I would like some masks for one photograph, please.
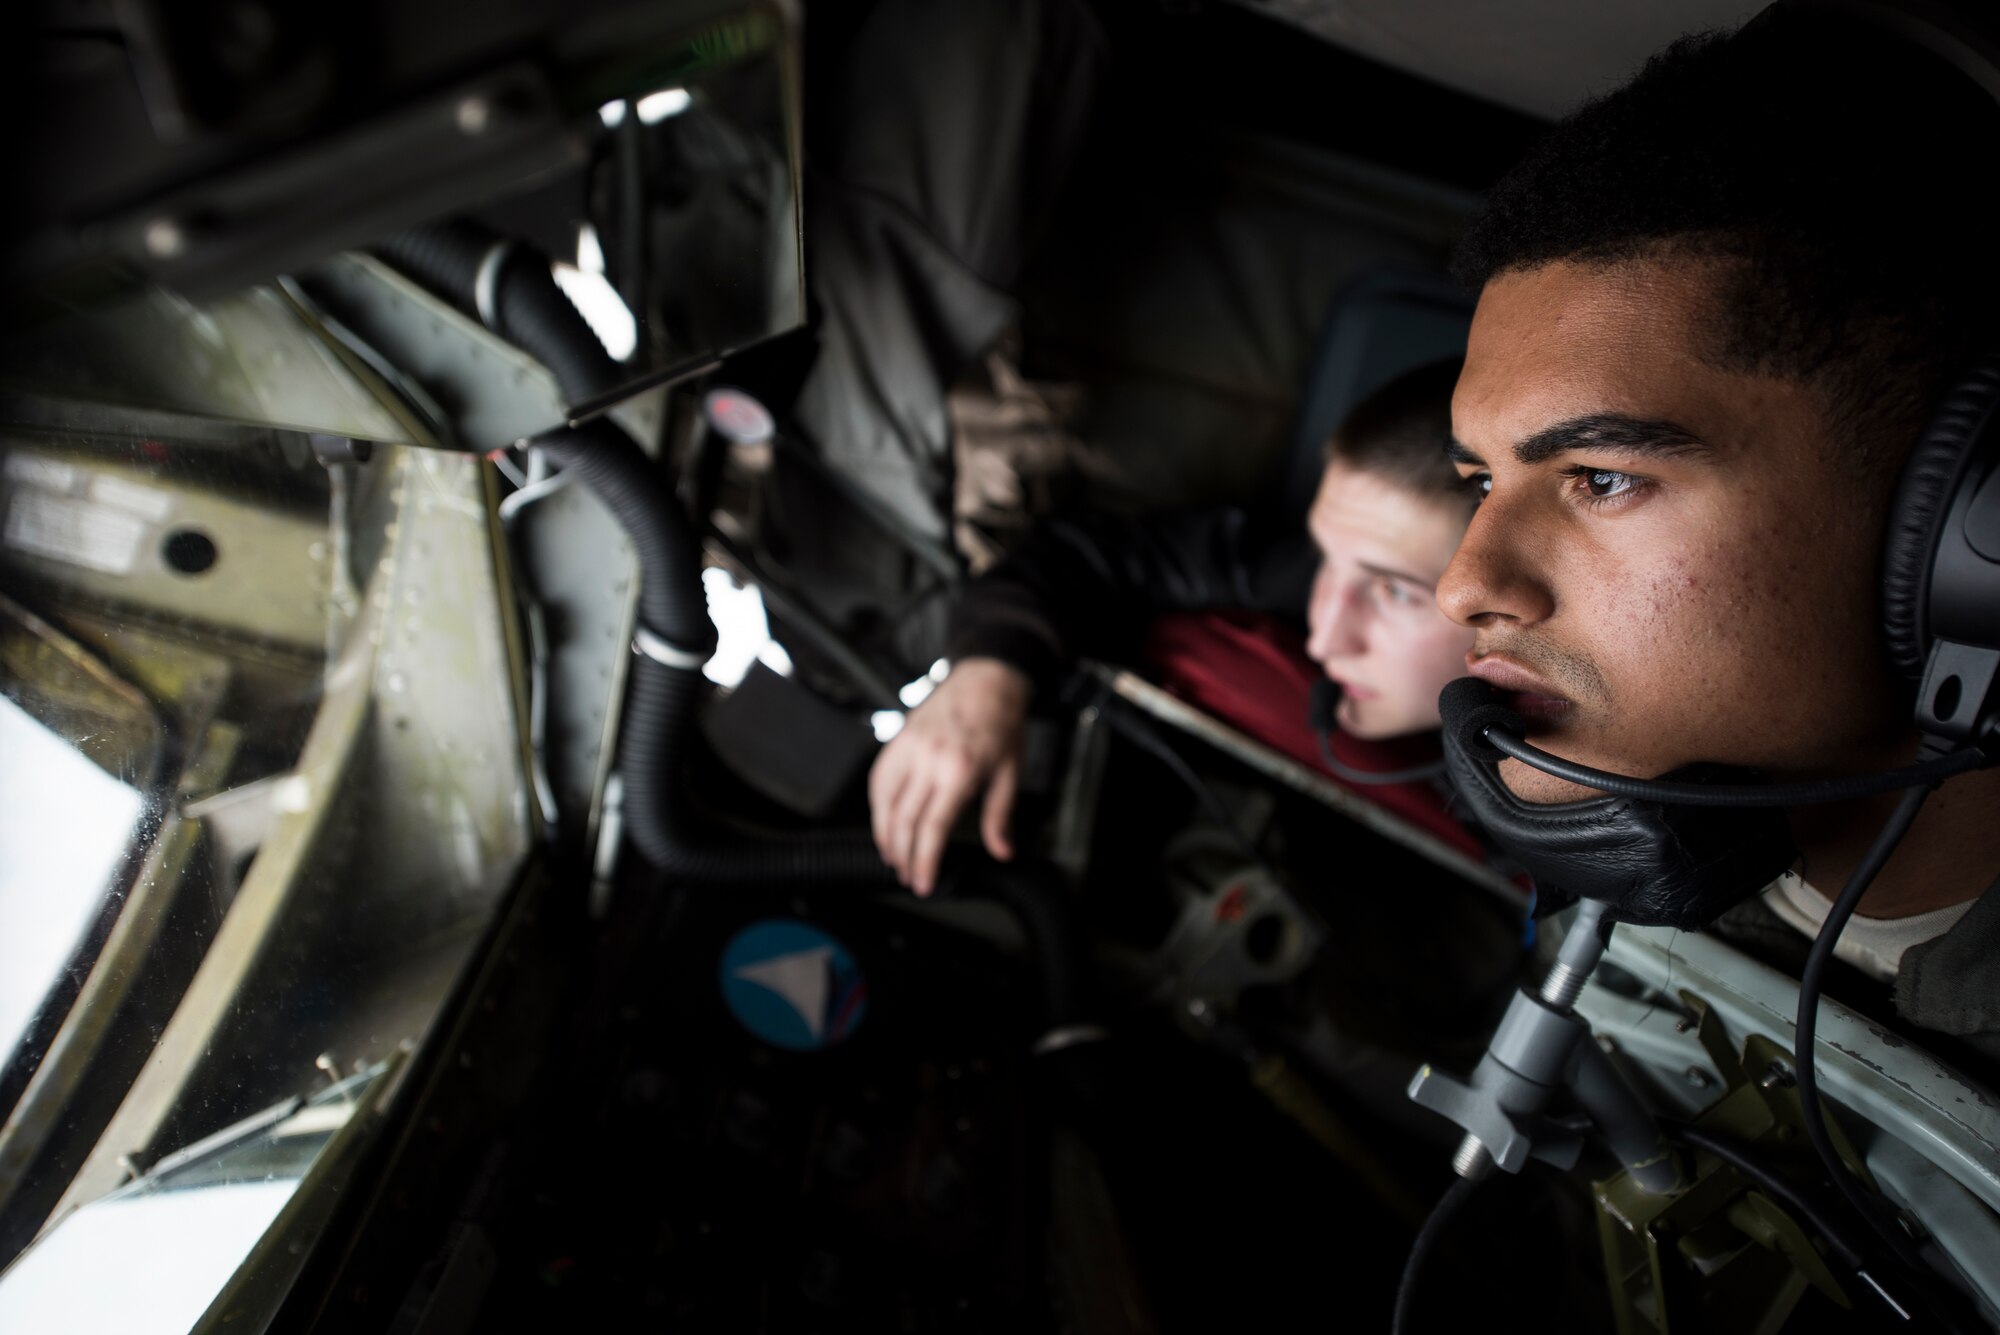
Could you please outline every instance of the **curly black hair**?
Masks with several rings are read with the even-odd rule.
[[[1851,19],[1773,9],[1737,33],[1686,36],[1652,58],[1629,84],[1566,117],[1493,191],[1455,256],[1455,274],[1475,291],[1497,274],[1562,261],[1607,265],[1681,256],[1718,262],[1721,288],[1705,354],[1719,366],[1807,383],[1817,391],[1853,461],[1873,469],[1898,464],[1936,394],[2000,332],[2000,249],[1983,200],[2000,139],[2000,114],[1987,94],[1939,58]]]

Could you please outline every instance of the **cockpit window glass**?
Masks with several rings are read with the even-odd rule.
[[[0,428],[0,435],[0,927],[0,1266],[54,1222],[36,1249],[71,1249],[70,1230],[88,1233],[106,1274],[123,1273],[158,1207],[138,1203],[93,1214],[88,1207],[231,1127],[377,1064],[423,1038],[534,843],[513,596],[505,581],[490,463],[477,455],[132,412],[121,431]],[[284,1193],[263,1171],[223,1214],[170,1235],[253,1239]],[[267,365],[260,393],[283,395],[283,369]]]
[[[132,841],[143,803],[137,788],[105,770],[10,699],[0,698],[0,751],[10,758],[0,774],[0,881],[0,1052],[14,1052],[101,914],[104,893]]]
[[[797,21],[789,3],[754,3],[689,12],[625,7],[607,21],[566,27],[537,60],[483,71],[478,92],[392,109],[338,141],[410,188],[375,183],[379,208],[303,191],[255,153],[191,176],[142,228],[66,232],[0,344],[0,939],[0,1268],[0,1312],[40,1256],[87,1258],[107,1280],[153,1263],[150,1249],[201,1233],[221,1251],[184,1267],[210,1286],[314,1173],[309,1155],[282,1174],[233,1170],[180,1191],[184,1222],[149,1231],[161,1174],[243,1128],[421,1044],[543,831],[526,738],[534,712],[506,530],[497,505],[495,452],[599,409],[657,442],[662,384],[803,323]],[[615,367],[580,394],[496,330],[491,298],[428,291],[395,264],[391,241],[428,221],[468,221],[517,260],[547,265]],[[611,628],[609,659],[581,688],[605,701],[577,754],[595,772],[615,718],[623,638]],[[602,583],[607,623],[630,601],[630,571]],[[271,158],[304,161],[331,141],[274,149]]]

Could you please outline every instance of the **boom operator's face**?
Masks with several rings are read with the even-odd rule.
[[[1437,697],[1445,683],[1460,675],[1472,635],[1439,612],[1434,590],[1464,529],[1464,507],[1422,496],[1392,481],[1336,460],[1327,467],[1307,521],[1321,558],[1308,609],[1308,652],[1343,690],[1337,718],[1346,733],[1368,739],[1384,739],[1438,727]]]
[[[1608,264],[1556,263],[1495,276],[1481,293],[1454,402],[1454,458],[1485,496],[1437,590],[1441,609],[1476,635],[1465,667],[1507,693],[1539,746],[1592,766],[1649,778],[1697,760],[1747,765],[1777,777],[1810,777],[1893,761],[1905,733],[1877,623],[1878,551],[1886,499],[1843,463],[1822,407],[1803,384],[1721,369],[1700,355],[1714,315],[1717,272],[1710,261],[1665,258]],[[1588,792],[1509,760],[1500,773],[1513,792],[1533,802],[1573,801]]]

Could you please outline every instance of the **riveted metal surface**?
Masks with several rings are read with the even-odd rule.
[[[1823,1097],[1857,1114],[1876,1135],[1894,1136],[1990,1206],[2000,1211],[2000,1098],[1907,1040],[1889,1033],[1831,998],[1822,999],[1816,1062]],[[1711,936],[1627,925],[1614,932],[1606,958],[1629,975],[1668,996],[1682,990],[1700,997],[1735,1042],[1759,1034],[1788,1049],[1793,1037],[1798,983]],[[1577,1005],[1599,1032],[1624,1042],[1616,1021],[1621,1011],[1597,1006],[1601,985],[1593,982]]]

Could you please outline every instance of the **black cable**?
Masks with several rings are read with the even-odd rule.
[[[1823,1203],[1761,1161],[1753,1149],[1727,1137],[1693,1125],[1661,1119],[1662,1131],[1688,1146],[1708,1152],[1728,1164],[1768,1197],[1772,1198],[1825,1239],[1839,1260],[1864,1278],[1869,1278],[1866,1248],[1874,1246],[1872,1240],[1857,1241],[1849,1232],[1847,1225],[1823,1207]]]
[[[1247,858],[1257,860],[1256,845],[1236,822],[1232,814],[1213,789],[1173,748],[1157,736],[1148,721],[1132,714],[1120,701],[1106,697],[1100,706],[1107,721],[1121,734],[1160,760],[1192,793],[1232,838]]]
[[[1332,751],[1329,731],[1320,729],[1315,732],[1323,765],[1338,778],[1350,783],[1364,785],[1383,785],[1421,781],[1441,776],[1446,772],[1447,763],[1443,758],[1425,765],[1398,770],[1384,771],[1371,771],[1358,769],[1339,761]]]
[[[1712,785],[1632,778],[1577,764],[1542,750],[1502,727],[1489,726],[1480,734],[1494,749],[1546,773],[1611,795],[1684,806],[1709,807],[1778,807],[1842,801],[1918,786],[1928,787],[1988,763],[1982,751],[1969,747],[1895,771],[1779,785]]]
[[[1813,943],[1801,975],[1794,1050],[1796,1090],[1805,1129],[1836,1187],[1914,1275],[1928,1274],[1928,1268],[1905,1233],[1894,1223],[1881,1217],[1872,1199],[1841,1159],[1831,1139],[1818,1091],[1814,1062],[1819,999],[1838,938],[1862,898],[1911,825],[1931,790],[1928,785],[1908,789],[1831,907]]]
[[[1916,1318],[1883,1283],[1886,1276],[1905,1298],[1921,1304],[1927,1316],[1945,1330],[1970,1334],[1970,1329],[1949,1310],[1953,1304],[1925,1274],[1901,1274],[1900,1258],[1887,1257],[1888,1265],[1870,1264],[1870,1253],[1882,1256],[1875,1238],[1853,1235],[1850,1222],[1827,1210],[1828,1202],[1778,1174],[1758,1157],[1754,1148],[1694,1125],[1661,1119],[1661,1129],[1673,1139],[1719,1157],[1823,1238],[1838,1260],[1903,1321],[1916,1325]]]
[[[647,240],[643,124],[637,114],[635,101],[626,100],[624,120],[614,129],[614,194],[618,216],[614,275],[618,294],[643,332],[649,323],[650,296],[647,279]]]
[[[1479,1179],[1460,1177],[1439,1200],[1417,1235],[1406,1262],[1398,1288],[1392,1321],[1392,1335],[1403,1335],[1412,1328],[1409,1321],[1419,1279],[1427,1261],[1448,1223],[1462,1208],[1479,1184]]]

